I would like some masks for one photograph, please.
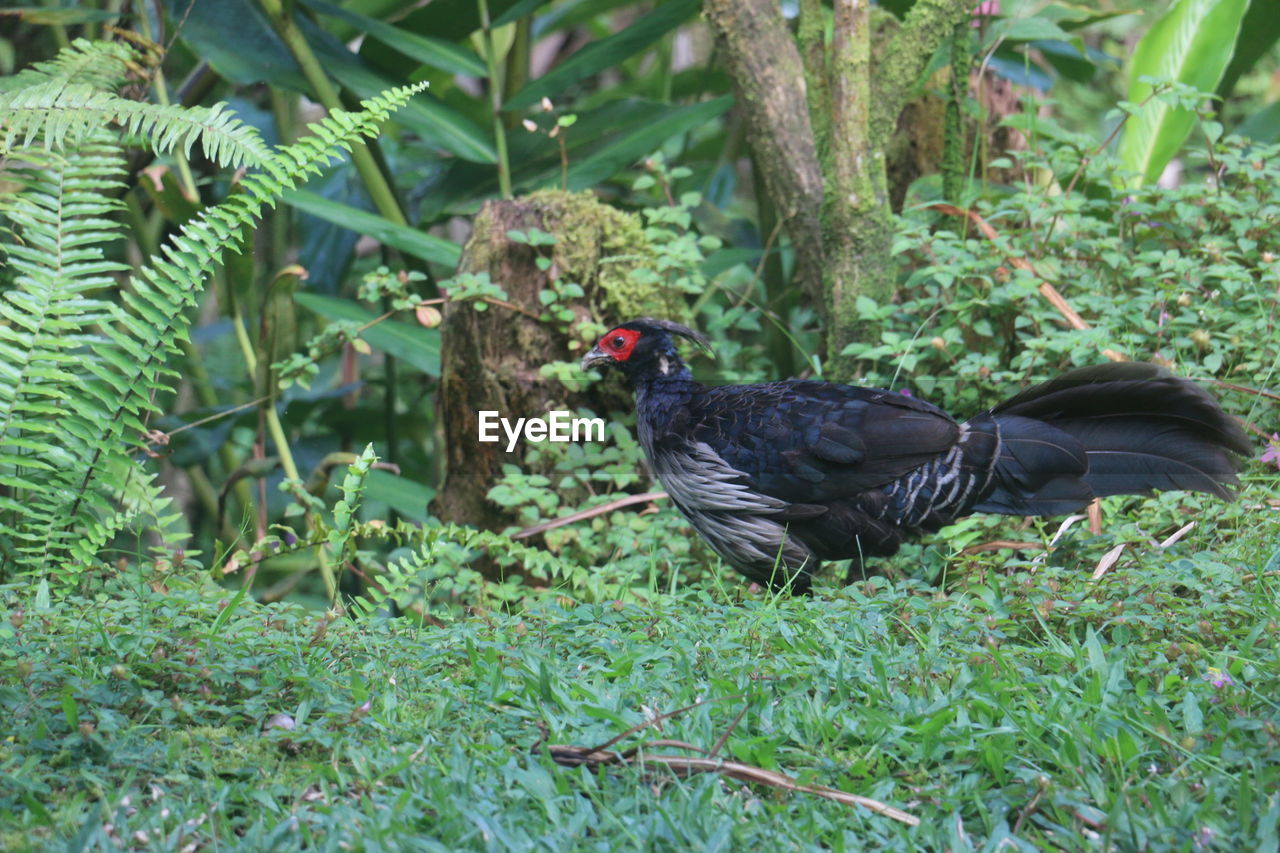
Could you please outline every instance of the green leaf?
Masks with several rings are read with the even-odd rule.
[[[986,41],[989,45],[998,43],[1038,41],[1062,41],[1074,43],[1080,42],[1080,36],[1073,37],[1056,24],[1040,16],[1017,18],[1004,18],[997,21],[989,30]]]
[[[242,84],[261,82],[313,95],[294,59],[256,4],[245,0],[222,0],[190,4],[184,0],[165,0],[172,19],[185,21],[180,36],[204,59],[230,81]],[[396,122],[418,134],[428,144],[474,162],[495,163],[497,153],[488,134],[460,113],[448,107],[430,94],[419,94],[397,113]],[[369,68],[341,42],[302,14],[294,16],[299,28],[330,76],[362,98],[368,98],[394,87],[397,83]]]
[[[520,0],[493,21],[490,28],[494,29],[516,21],[532,13],[541,6],[548,4],[549,0]]]
[[[452,268],[456,266],[462,250],[456,244],[409,226],[399,225],[377,214],[335,201],[305,190],[294,190],[284,194],[283,199],[290,206],[330,222],[369,236],[415,257]]]
[[[1122,16],[1143,14],[1143,9],[1122,9],[1102,11],[1085,6],[1066,4],[1051,4],[1038,12],[1036,16],[1053,22],[1068,32],[1084,28],[1103,21]]]
[[[503,107],[504,111],[520,109],[538,102],[542,97],[560,96],[573,83],[618,64],[645,49],[698,12],[701,0],[671,0],[660,4],[652,11],[622,31],[585,46],[551,71],[526,86],[509,99]]]
[[[398,123],[420,135],[427,144],[436,146],[465,159],[485,163],[495,163],[497,158],[496,151],[489,134],[463,115],[427,93],[416,97],[397,112],[396,119]],[[326,55],[326,63],[331,76],[362,97],[370,97],[395,86],[394,81],[366,67],[350,53],[345,53],[345,59]]]
[[[1179,0],[1137,44],[1130,67],[1129,101],[1136,104],[1147,99],[1154,87],[1141,79],[1146,77],[1183,83],[1204,92],[1213,92],[1220,81],[1230,60],[1249,0]],[[1175,107],[1157,98],[1153,98],[1128,120],[1119,149],[1122,166],[1136,175],[1134,185],[1154,182],[1181,147],[1193,127],[1195,116],[1191,111]]]
[[[233,83],[250,84],[261,82],[299,92],[309,92],[305,79],[292,56],[272,28],[270,22],[257,4],[244,0],[221,0],[215,3],[191,3],[187,0],[165,0],[165,6],[171,20],[183,22],[179,34],[201,59],[208,62],[219,75]]]
[[[578,115],[578,122],[563,136],[569,155],[569,189],[583,189],[614,175],[660,147],[670,136],[686,131],[719,115],[732,105],[731,95],[676,108],[665,102],[639,99],[617,100]],[[446,212],[472,212],[480,202],[498,192],[496,169],[469,162],[455,161],[423,202],[422,221],[433,222]],[[509,138],[513,185],[521,192],[559,183],[561,174],[560,154],[557,143],[541,134],[514,134]]]
[[[403,28],[348,10],[324,0],[303,0],[304,4],[322,14],[336,18],[376,38],[393,49],[416,61],[451,73],[483,77],[488,73],[485,64],[474,52],[452,42],[420,35]]]
[[[373,347],[410,365],[431,376],[440,376],[440,338],[438,329],[427,329],[418,325],[395,320],[385,320],[365,329],[360,336]],[[363,325],[375,320],[379,315],[350,300],[312,293],[299,293],[294,296],[296,303],[330,320],[349,320]]]
[[[1118,68],[1121,61],[1096,52],[1091,53],[1086,49],[1085,56],[1073,45],[1058,41],[1030,42],[1026,47],[1038,51],[1046,62],[1060,75],[1076,82],[1087,83],[1095,76],[1098,70],[1098,64],[1094,61],[1093,56],[1099,56],[1105,63],[1108,59],[1112,67]]]
[[[367,499],[384,503],[409,520],[424,523],[429,520],[428,504],[435,498],[436,491],[425,484],[379,469],[369,471],[365,494]]]
[[[454,41],[461,40],[481,27],[477,0],[433,0],[425,4],[411,4],[421,6],[397,21],[397,26],[417,32],[429,32],[437,38]],[[517,4],[516,0],[489,0],[487,7],[492,20],[504,20],[506,13]]]
[[[33,610],[38,613],[47,612],[51,607],[51,591],[47,578],[41,580],[37,586],[36,592],[33,603]]]
[[[74,731],[77,727],[79,722],[78,707],[72,692],[72,688],[68,685],[64,685],[61,693],[60,702],[64,717],[69,727]]]
[[[1244,17],[1235,49],[1217,90],[1219,96],[1225,98],[1231,94],[1239,78],[1253,68],[1273,47],[1280,38],[1280,12],[1274,0],[1253,0]]]
[[[761,260],[762,250],[758,248],[730,248],[719,250],[707,255],[701,266],[701,273],[708,278],[713,278],[728,270],[740,265],[754,267]]]
[[[220,611],[211,626],[207,636],[211,640],[217,637],[222,629],[232,617],[247,594],[249,585],[244,583]]]
[[[1188,691],[1183,700],[1182,704],[1184,732],[1190,736],[1204,731],[1203,712],[1195,694]]]
[[[570,164],[568,175],[570,189],[580,189],[597,184],[656,150],[671,137],[704,124],[728,110],[733,103],[733,97],[728,95],[682,107],[670,108],[658,120],[636,128],[613,139],[576,164]]]

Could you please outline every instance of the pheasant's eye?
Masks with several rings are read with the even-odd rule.
[[[615,361],[626,361],[630,358],[637,342],[642,335],[639,331],[620,328],[611,329],[598,343],[598,348],[609,355]]]

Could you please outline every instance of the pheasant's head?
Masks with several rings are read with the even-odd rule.
[[[676,348],[672,335],[684,337],[710,353],[709,341],[703,335],[671,321],[649,318],[641,318],[618,325],[602,336],[595,346],[581,361],[582,368],[619,369],[632,380],[677,375],[687,370]]]

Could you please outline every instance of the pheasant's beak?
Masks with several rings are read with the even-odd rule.
[[[585,355],[580,363],[581,369],[585,371],[597,366],[605,366],[613,360],[612,357],[604,352],[597,346]]]

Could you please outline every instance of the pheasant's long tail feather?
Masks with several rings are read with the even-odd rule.
[[[1119,363],[1078,369],[1018,394],[978,419],[991,418],[999,431],[999,451],[994,455],[990,491],[968,510],[1014,514],[1056,514],[1077,509],[1096,496],[1149,493],[1156,490],[1185,490],[1206,492],[1229,500],[1236,485],[1237,456],[1249,452],[1249,443],[1242,429],[1203,388],[1152,364]]]

